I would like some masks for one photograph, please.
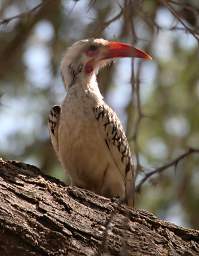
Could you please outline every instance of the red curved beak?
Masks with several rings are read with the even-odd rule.
[[[109,45],[104,46],[106,47],[105,55],[104,53],[103,59],[115,58],[124,57],[129,57],[142,58],[148,60],[152,60],[152,57],[145,52],[137,48],[136,48],[129,44],[125,43],[111,41],[107,44]]]

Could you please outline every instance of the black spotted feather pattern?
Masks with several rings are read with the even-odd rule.
[[[103,104],[104,105],[97,106],[94,110],[95,117],[99,124],[101,132],[104,137],[105,142],[112,156],[114,161],[125,181],[126,189],[126,198],[129,205],[133,205],[134,199],[134,177],[135,163],[132,159],[130,148],[123,128],[119,119],[114,111],[107,105]]]

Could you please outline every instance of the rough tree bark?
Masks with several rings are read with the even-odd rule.
[[[73,187],[67,187],[61,182],[55,179],[42,174],[40,170],[33,166],[18,162],[0,160],[0,256],[35,255],[39,256],[54,255],[151,255],[199,255],[199,232],[194,230],[182,228],[161,220],[150,213],[140,210],[131,210],[123,205],[119,205],[115,202],[97,195],[91,192]]]

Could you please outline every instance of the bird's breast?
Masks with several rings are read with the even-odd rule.
[[[62,108],[58,135],[59,133],[59,153],[62,163],[64,167],[68,172],[72,179],[75,184],[83,187],[88,186],[88,190],[89,189],[96,191],[97,186],[99,186],[99,179],[107,165],[108,161],[107,157],[105,153],[105,143],[101,137],[99,133],[98,124],[95,118],[93,111],[94,103],[92,106],[91,102],[83,102],[85,101],[78,102],[77,100],[73,101],[69,99],[65,99]],[[89,187],[91,185],[93,189]]]

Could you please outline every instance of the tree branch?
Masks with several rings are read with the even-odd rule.
[[[160,1],[163,5],[167,7],[167,8],[174,16],[186,29],[198,42],[199,44],[199,37],[197,36],[195,31],[193,30],[188,26],[186,24],[183,20],[176,12],[168,2],[169,1],[161,0]]]
[[[199,153],[199,149],[191,148],[189,148],[186,152],[179,156],[175,159],[160,167],[150,172],[149,172],[144,176],[136,187],[136,192],[140,192],[142,185],[152,176],[156,174],[160,174],[161,173],[167,169],[173,166],[175,166],[176,167],[180,161],[184,159],[190,155],[194,153]]]
[[[33,17],[26,22],[25,23],[20,20],[17,23],[15,27],[14,31],[9,32],[8,39],[9,37],[9,42],[3,45],[5,47],[0,47],[0,77],[1,79],[8,75],[11,70],[12,72],[11,66],[16,64],[15,63],[22,57],[20,56],[23,52],[21,50],[27,39],[32,29],[37,22],[42,19],[49,17],[51,11],[56,11],[60,4],[60,0],[49,2],[51,0],[45,0],[40,7],[41,8],[37,8],[37,11]]]
[[[141,68],[141,64],[139,64],[138,69],[136,76],[135,77],[134,66],[134,59],[132,59],[131,74],[131,83],[133,95],[132,101],[133,99],[133,104],[136,114],[135,112],[134,125],[134,129],[133,134],[130,140],[132,139],[134,143],[134,148],[136,159],[137,165],[135,175],[135,179],[136,177],[140,168],[139,150],[138,139],[138,138],[141,122],[144,116],[142,109],[141,103],[140,92],[140,78],[139,80]],[[130,15],[129,14],[129,19],[131,30],[132,41],[137,41],[137,37],[134,26],[133,22]],[[132,10],[131,1],[129,6],[128,10]]]
[[[121,6],[120,9],[120,10],[115,16],[108,20],[100,24],[99,24],[97,31],[95,32],[94,33],[95,36],[101,35],[102,32],[109,26],[114,22],[120,18],[123,14],[123,10]]]
[[[133,210],[123,205],[109,199],[97,195],[91,192],[75,187],[67,187],[63,183],[56,179],[45,175],[36,167],[19,162],[0,160],[0,242],[0,252],[1,256],[14,255],[33,256],[31,255],[44,256],[52,256],[71,255],[75,256],[118,255],[138,255],[142,256],[151,255],[188,255],[192,256],[199,255],[199,241],[198,243],[199,232],[195,230],[182,228],[167,222],[161,220],[149,212],[141,210]]]
[[[44,3],[45,2],[41,2],[41,3],[37,5],[31,9],[25,12],[23,12],[19,14],[8,18],[2,19],[0,21],[0,25],[4,25],[7,24],[12,21],[16,19],[20,19],[26,17],[34,12],[40,8]]]

